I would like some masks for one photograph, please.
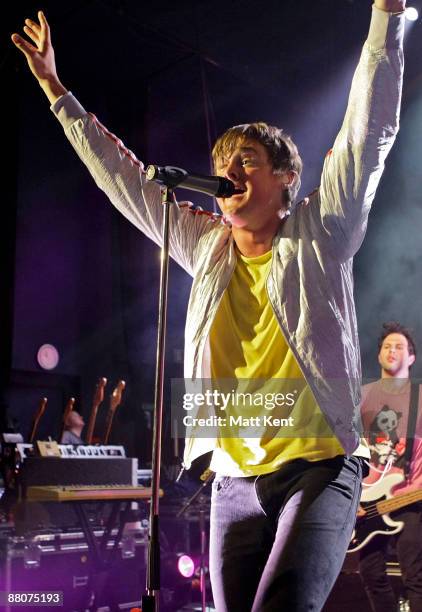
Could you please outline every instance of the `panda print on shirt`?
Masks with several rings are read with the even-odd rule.
[[[369,432],[369,444],[371,455],[371,462],[377,467],[382,467],[386,465],[387,461],[391,458],[393,465],[402,469],[406,442],[406,438],[399,438],[397,431],[400,419],[402,418],[402,413],[391,408],[385,404],[377,414],[370,425]]]

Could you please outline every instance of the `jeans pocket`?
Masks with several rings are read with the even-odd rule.
[[[350,502],[347,506],[342,508],[341,498],[337,498],[339,505],[339,509],[345,510],[343,529],[350,525],[355,519],[361,492],[362,468],[360,458],[352,456],[348,458],[344,457],[344,463],[343,467],[334,480],[329,485],[331,489],[337,492],[342,498],[346,498]]]
[[[349,457],[345,457],[344,462],[345,460],[344,467],[351,471],[361,480],[363,475],[364,459],[360,457],[353,455]]]

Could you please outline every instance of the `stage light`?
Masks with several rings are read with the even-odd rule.
[[[180,574],[185,578],[191,578],[195,571],[195,564],[193,559],[186,554],[180,556],[177,563],[177,567]]]
[[[165,586],[177,584],[183,584],[190,583],[192,578],[197,568],[196,560],[184,552],[177,553],[173,552],[167,552],[161,555],[161,566],[163,579],[162,581]]]
[[[173,612],[182,608],[186,605],[191,602],[192,592],[192,574],[188,572],[190,562],[193,567],[192,573],[194,570],[194,562],[186,553],[164,552],[161,557],[161,580],[160,603],[160,612]]]
[[[411,21],[415,21],[418,19],[419,15],[418,10],[414,7],[407,7],[405,10],[405,16],[407,20]]]

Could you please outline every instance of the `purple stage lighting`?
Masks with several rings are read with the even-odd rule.
[[[180,574],[185,578],[191,578],[195,571],[195,564],[192,558],[185,554],[184,554],[179,557],[177,564],[177,567]]]

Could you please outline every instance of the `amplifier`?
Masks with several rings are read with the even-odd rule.
[[[323,608],[322,612],[357,612],[371,612],[371,607],[367,597],[358,571],[359,553],[347,554],[346,559],[341,572],[334,586],[326,603]],[[403,594],[403,585],[401,579],[401,575],[397,563],[387,561],[387,574],[397,598]]]
[[[33,538],[11,537],[0,540],[0,590],[5,592],[18,591],[63,591],[63,607],[58,609],[68,612],[76,612],[88,608],[91,596],[91,585],[95,584],[98,607],[118,606],[127,603],[139,603],[145,584],[147,544],[146,528],[128,532],[123,538],[115,554],[110,568],[94,576],[94,583],[90,582],[92,559],[82,532],[69,533],[41,534]],[[30,606],[30,610],[45,612],[45,607]],[[4,612],[13,612],[16,608],[6,607]],[[94,533],[99,539],[102,535],[102,531],[98,530]],[[111,539],[108,547],[110,551],[112,544]]]

